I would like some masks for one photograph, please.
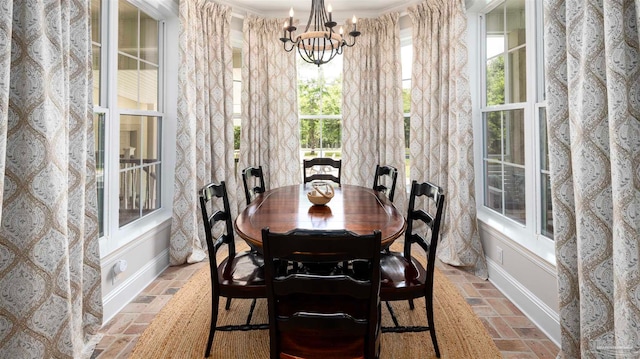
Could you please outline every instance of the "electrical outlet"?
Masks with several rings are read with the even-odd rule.
[[[496,261],[497,259],[498,263],[502,265],[503,263],[503,249],[500,247],[496,247],[496,252],[497,256]]]

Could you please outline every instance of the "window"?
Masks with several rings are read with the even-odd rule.
[[[410,118],[411,96],[411,83],[412,73],[413,53],[413,49],[410,37],[403,37],[401,41],[401,57],[402,79],[402,91],[403,103],[404,123],[405,145],[405,172],[407,188],[409,190],[411,181],[410,176]]]
[[[300,141],[302,158],[307,159],[317,157],[329,157],[337,159],[341,158],[341,123],[342,87],[342,56],[337,56],[330,62],[320,66],[307,63],[298,57],[297,63],[300,124]]]
[[[491,3],[480,17],[482,26],[480,41],[482,48],[481,66],[482,72],[482,118],[482,208],[479,213],[513,232],[510,238],[535,238],[531,243],[525,240],[522,244],[538,253],[547,251],[534,242],[547,241],[553,238],[553,223],[549,184],[548,156],[546,129],[542,44],[543,34],[542,23],[542,1],[502,0]],[[553,248],[546,244],[542,244],[543,248]]]
[[[115,1],[92,0],[92,25],[94,128],[98,190],[98,204],[100,237],[113,236],[121,228],[140,219],[161,208],[162,142],[162,124],[164,116],[162,102],[162,41],[164,34],[164,24],[125,0]],[[106,14],[118,14],[114,19]]]
[[[242,49],[234,47],[232,51],[233,53],[233,106],[234,143],[234,159],[236,166],[239,160],[240,143],[241,135],[241,117],[242,77]]]

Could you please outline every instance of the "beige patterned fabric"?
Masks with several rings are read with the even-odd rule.
[[[0,178],[4,178],[6,153],[7,129],[8,110],[9,100],[9,84],[11,69],[11,46],[13,6],[13,2],[8,2],[0,6],[3,9],[0,12],[0,117]],[[4,188],[4,181],[0,181],[0,204],[2,203]],[[2,218],[2,205],[0,205],[0,218]]]
[[[640,69],[639,22],[640,1],[594,1],[587,3],[573,1],[547,0],[545,4],[545,57],[548,110],[548,133],[561,326],[561,358],[636,358],[640,356],[640,102]]]
[[[265,19],[249,15],[244,20],[243,28],[244,38],[243,44],[242,91],[242,113],[240,155],[240,168],[262,165],[267,188],[271,188],[300,183],[302,179],[299,137],[300,133],[298,113],[297,92],[296,52],[285,52],[279,39],[282,35],[282,27],[285,20]]]
[[[372,187],[376,164],[395,166],[398,170],[398,178],[394,201],[397,208],[405,208],[406,199],[404,122],[402,100],[402,78],[400,56],[399,13],[391,13],[376,19],[359,19],[357,25],[362,35],[358,38],[354,47],[345,49],[343,63],[342,150],[343,165],[342,170],[343,183]]]
[[[0,3],[0,155],[0,167],[4,167],[2,209],[0,232],[0,358],[88,358],[98,337],[97,333],[102,321],[102,306],[93,128],[90,23],[89,1],[72,2],[24,0]]]
[[[225,181],[229,192],[231,208],[235,208],[236,200],[235,192],[236,182],[234,171],[233,145],[232,96],[232,50],[230,38],[231,9],[227,6],[221,5],[204,0],[181,0],[180,5],[180,18],[181,24],[179,48],[180,59],[179,72],[178,117],[176,140],[176,162],[172,225],[170,247],[170,264],[175,265],[198,262],[204,259],[206,246],[198,195],[198,190],[207,183]]]
[[[430,0],[408,9],[413,25],[413,56],[410,134],[411,178],[420,181],[429,181],[444,188],[446,195],[445,212],[438,255],[442,261],[472,272],[483,278],[487,277],[486,261],[477,228],[474,177],[473,135],[470,90],[467,70],[468,58],[466,40],[467,32],[464,0]]]

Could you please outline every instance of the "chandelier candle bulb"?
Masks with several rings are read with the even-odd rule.
[[[329,17],[329,22],[333,21],[332,20],[332,7],[330,3],[327,8],[328,13]]]
[[[355,15],[353,15],[352,22],[354,26],[354,32],[357,31],[357,17],[356,19]]]
[[[293,25],[293,20],[294,12],[292,7],[289,12],[289,18],[290,16],[289,23],[289,24]]]

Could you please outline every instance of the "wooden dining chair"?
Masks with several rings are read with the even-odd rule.
[[[373,190],[385,193],[391,202],[393,202],[398,174],[398,170],[392,166],[384,166],[376,165],[376,168],[374,177]]]
[[[229,310],[231,298],[243,298],[247,299],[266,298],[266,287],[264,277],[263,257],[255,251],[248,251],[236,252],[232,220],[225,182],[223,180],[220,184],[210,183],[202,188],[199,195],[207,245],[211,276],[212,297],[211,320],[209,336],[205,353],[205,357],[209,357],[215,332],[218,313],[219,297],[227,297],[225,309]],[[227,246],[228,256],[218,264],[216,257],[217,253],[223,245]],[[222,234],[214,240],[213,229],[222,229]],[[214,202],[216,202],[216,208],[223,208],[213,212]],[[217,227],[216,224],[224,224]]]
[[[340,159],[336,160],[331,158],[320,157],[307,160],[303,160],[303,183],[307,183],[315,180],[332,181],[340,185],[341,183],[341,167],[342,163]],[[337,170],[337,176],[326,171],[327,166]]]
[[[429,330],[436,355],[440,358],[440,353],[437,341],[433,317],[433,288],[434,268],[436,257],[436,250],[439,238],[439,233],[443,212],[445,196],[441,188],[428,182],[418,183],[414,180],[411,186],[407,217],[407,225],[405,236],[403,253],[390,251],[381,253],[381,301],[389,301],[408,300],[410,308],[414,309],[413,299],[423,297],[425,298],[426,310],[428,325],[424,330]],[[411,248],[414,243],[423,248],[427,255],[426,269],[411,253]],[[424,208],[430,208],[429,202],[433,203],[431,212],[416,207],[417,198],[424,198]],[[429,236],[420,234],[414,227],[416,221],[422,222],[425,230]]]
[[[264,176],[262,166],[254,167],[251,166],[246,168],[242,171],[242,176],[247,206],[252,201],[253,197],[259,193],[264,193],[266,189],[265,186]]]
[[[380,230],[368,235],[358,235],[344,230],[323,232],[297,229],[287,233],[274,233],[265,228],[262,232],[265,261],[265,274],[267,284],[271,358],[378,358],[380,347],[380,267],[379,263],[381,236]]]

